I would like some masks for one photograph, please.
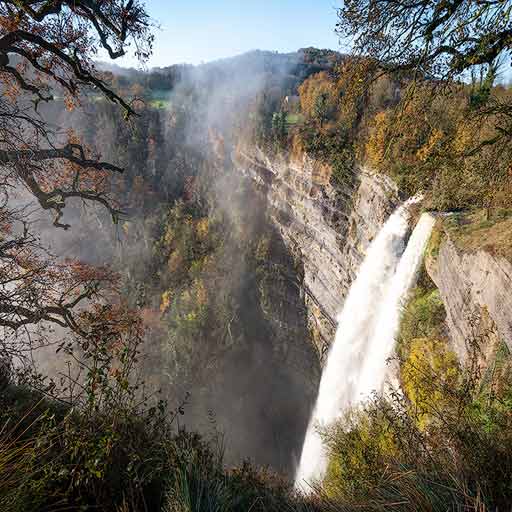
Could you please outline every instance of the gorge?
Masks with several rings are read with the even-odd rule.
[[[505,110],[512,88],[482,79],[472,84],[447,80],[441,94],[438,81],[374,65],[379,61],[305,47],[289,53],[258,51],[201,65],[177,65],[149,70],[124,69],[97,63],[50,72],[48,88],[56,93],[30,107],[30,91],[39,90],[39,73],[26,75],[32,87],[8,88],[0,104],[6,143],[0,142],[0,189],[6,200],[0,207],[0,446],[0,507],[9,510],[79,510],[195,512],[291,510],[312,511],[504,510],[512,497],[512,357],[512,245],[512,153]],[[27,46],[0,62],[22,72]],[[85,84],[79,93],[66,79],[79,69]]]

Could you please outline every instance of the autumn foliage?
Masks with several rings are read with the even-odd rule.
[[[0,325],[4,329],[0,350],[0,357],[8,362],[24,382],[30,382],[41,390],[73,402],[83,396],[95,397],[100,374],[105,378],[104,387],[120,375],[126,380],[142,336],[142,323],[119,299],[118,278],[110,269],[88,265],[74,259],[64,259],[52,253],[42,239],[34,205],[53,214],[53,223],[56,228],[71,228],[62,219],[69,200],[104,207],[116,223],[121,213],[121,206],[115,196],[113,176],[123,172],[122,168],[104,161],[69,128],[61,129],[48,122],[43,106],[60,99],[68,110],[80,108],[81,96],[93,90],[123,110],[128,117],[136,114],[132,105],[116,94],[95,67],[93,61],[100,47],[113,59],[123,56],[130,45],[135,46],[135,53],[142,61],[150,55],[151,47],[150,20],[139,1],[56,1],[49,2],[7,1],[0,4],[0,85],[4,93],[0,101],[0,267]],[[49,346],[65,351],[74,362],[73,370],[60,383],[44,381],[34,367],[34,353],[39,348]]]

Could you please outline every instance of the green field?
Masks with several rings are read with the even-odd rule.
[[[300,114],[291,113],[287,115],[286,120],[287,124],[290,125],[300,124],[304,122],[304,115]]]

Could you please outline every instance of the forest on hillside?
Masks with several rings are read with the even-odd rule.
[[[473,2],[405,4],[383,16],[373,1],[351,0],[339,11],[338,32],[357,36],[354,55],[308,47],[288,54],[258,51],[198,66],[179,65],[143,71],[93,61],[100,46],[114,63],[131,39],[143,63],[152,52],[152,24],[142,2],[5,1],[0,3],[0,220],[0,471],[0,507],[5,511],[102,510],[122,511],[319,510],[506,510],[512,494],[512,387],[508,349],[503,342],[494,350],[492,368],[479,365],[486,333],[478,333],[467,361],[459,362],[448,346],[443,303],[424,267],[403,316],[396,352],[403,393],[368,397],[368,402],[322,433],[331,460],[326,478],[306,494],[294,489],[292,481],[320,379],[321,357],[312,342],[301,285],[304,271],[300,258],[287,247],[268,214],[268,203],[235,164],[237,152],[256,146],[271,158],[308,155],[328,166],[332,187],[355,191],[360,168],[391,177],[403,199],[422,193],[424,210],[459,213],[450,228],[468,245],[486,243],[488,250],[509,257],[507,238],[489,236],[512,217],[512,87],[498,80],[510,54],[510,2],[486,2],[478,12]],[[437,229],[428,248],[428,257],[435,259],[442,233]],[[397,52],[395,30],[410,53]],[[391,28],[387,38],[379,38],[379,22]],[[470,234],[457,228],[477,222]],[[412,11],[418,23],[406,23]],[[485,229],[486,240],[474,240]]]

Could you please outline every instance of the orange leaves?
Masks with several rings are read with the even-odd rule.
[[[92,266],[75,259],[67,259],[64,263],[57,266],[63,274],[67,274],[69,278],[78,283],[102,282],[113,286],[119,281],[119,275],[106,266]]]
[[[303,114],[311,118],[315,118],[317,115],[316,110],[319,96],[325,95],[328,106],[333,107],[336,100],[336,88],[333,81],[326,72],[320,72],[310,77],[302,83],[299,89],[300,102]]]
[[[19,85],[11,75],[6,73],[0,72],[0,83],[3,89],[2,94],[4,98],[8,99],[14,105],[20,93],[21,89]]]
[[[19,27],[21,18],[17,16],[7,16],[3,15],[5,16],[0,16],[0,28],[2,32],[11,32],[17,30]]]
[[[79,98],[66,92],[64,96],[64,104],[67,111],[70,112],[74,111],[80,104],[80,102]]]
[[[104,345],[113,354],[119,354],[123,347],[125,338],[127,337],[141,339],[144,334],[144,329],[142,318],[133,310],[120,303],[102,303],[98,302],[93,304],[79,314],[79,321],[80,327],[84,334],[88,346],[92,343]]]
[[[379,169],[384,161],[386,149],[389,115],[385,112],[379,112],[375,117],[373,121],[370,135],[366,144],[366,155],[368,164],[374,169]]]

